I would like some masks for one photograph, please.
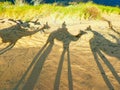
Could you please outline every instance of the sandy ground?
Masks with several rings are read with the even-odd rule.
[[[35,34],[26,36],[23,35],[23,37],[19,38],[13,48],[9,49],[5,53],[1,53],[0,58],[0,90],[59,90],[73,90],[120,90],[120,34],[119,36],[120,28],[120,16],[114,15],[115,16],[111,16],[113,15],[105,17],[111,21],[116,31],[116,32],[110,29],[109,30],[108,24],[107,22],[98,20],[84,20],[74,21],[65,20],[67,25],[68,31],[73,35],[74,35],[78,34],[80,29],[84,30],[86,28],[90,25],[91,25],[92,29],[97,32],[95,35],[91,31],[87,31],[87,34],[84,34],[81,38],[76,41],[72,41],[69,46],[69,50],[65,51],[63,47],[63,43],[61,41],[55,40],[54,44],[48,44],[46,47],[45,44],[46,42],[49,37],[48,36],[55,30],[57,30],[57,28],[61,27],[63,20],[62,20],[58,22],[49,22],[49,24],[51,28],[44,33],[39,32]],[[10,29],[11,24],[7,23],[0,23],[0,33],[4,28],[8,28],[6,30]],[[1,43],[0,48],[1,50],[9,45],[9,43],[5,43]],[[46,20],[40,21],[43,23],[48,20],[49,21],[51,20],[47,19],[44,19]],[[1,37],[1,42],[2,42],[2,38]]]

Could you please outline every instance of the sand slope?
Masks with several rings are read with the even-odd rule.
[[[83,20],[84,21],[70,22],[66,21],[67,27],[70,33],[74,35],[78,34],[80,29],[84,29],[90,25],[91,25],[92,29],[98,33],[95,37],[92,32],[89,31],[78,40],[74,42],[71,42],[69,46],[69,52],[64,52],[63,43],[57,40],[56,39],[54,44],[49,44],[46,46],[44,46],[48,38],[52,31],[56,30],[57,28],[61,27],[61,23],[62,21],[59,23],[53,24],[55,23],[49,23],[51,27],[46,33],[41,33],[39,32],[33,35],[20,38],[17,41],[13,48],[0,55],[0,90],[53,90],[58,89],[58,85],[60,90],[72,90],[112,90],[113,87],[114,89],[115,90],[120,90],[120,44],[119,39],[120,41],[120,36],[115,32],[110,29],[109,30],[108,23],[104,21],[94,20],[87,21]],[[120,20],[119,16],[115,16],[117,17],[113,19],[110,17],[106,17],[110,20],[111,20],[117,32],[120,32],[120,25],[119,27]],[[1,23],[0,25],[0,29],[2,30],[7,27],[9,28],[5,30],[8,30],[10,29],[11,24],[7,23]],[[3,43],[0,45],[0,49],[2,49],[6,47],[10,43]],[[97,47],[97,51],[94,51],[95,48],[96,49]],[[92,50],[91,46],[92,47],[93,47],[93,51]],[[63,66],[62,63],[62,59],[63,61]]]

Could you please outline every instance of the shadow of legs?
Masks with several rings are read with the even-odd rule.
[[[32,71],[29,77],[22,90],[33,90],[35,85],[37,81],[41,71],[44,64],[45,60],[49,54],[53,46],[53,44],[49,44],[49,45],[41,55],[38,59],[38,60],[34,66]]]
[[[101,58],[107,66],[114,76],[120,85],[120,77],[119,76],[116,72],[112,65],[107,59],[101,52],[102,51],[98,50],[98,53]]]
[[[36,56],[35,56],[33,60],[24,74],[17,84],[14,88],[13,90],[18,90],[19,87],[27,75],[30,70],[33,66],[38,60],[41,55],[41,54],[47,45],[47,42],[40,50]]]
[[[54,90],[59,90],[60,80],[60,78],[62,70],[63,65],[64,57],[66,50],[65,48],[62,53],[61,57],[58,68],[55,81],[54,86]]]
[[[69,47],[67,50],[68,63],[68,80],[69,86],[69,90],[73,90],[73,85],[72,76],[71,65],[70,60],[70,56]]]
[[[14,48],[15,43],[10,43],[8,46],[1,50],[0,51],[0,55],[11,49],[13,46]]]
[[[114,90],[114,88],[108,78],[107,75],[106,75],[104,70],[100,62],[99,63],[99,59],[97,53],[97,49],[93,48],[91,48],[92,50],[93,56],[94,54],[94,58],[99,69],[104,80],[106,84],[110,90]]]

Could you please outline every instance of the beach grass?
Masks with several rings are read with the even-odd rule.
[[[100,18],[102,14],[112,14],[110,13],[116,14],[120,14],[120,8],[116,6],[116,7],[100,5],[95,4],[91,2],[85,3],[71,4],[67,6],[63,6],[55,4],[56,3],[50,4],[42,4],[35,6],[27,4],[19,5],[14,5],[8,2],[3,2],[5,3],[0,3],[0,17],[3,18],[11,18],[15,19],[30,20],[34,18],[43,18],[49,16],[54,15],[54,18],[61,18],[59,19],[66,17],[75,17],[81,19],[98,19]]]

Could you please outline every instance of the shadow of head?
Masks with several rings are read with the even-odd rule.
[[[84,30],[87,31],[92,31],[92,29],[90,25]]]
[[[62,28],[66,28],[66,25],[65,20],[62,24]]]

